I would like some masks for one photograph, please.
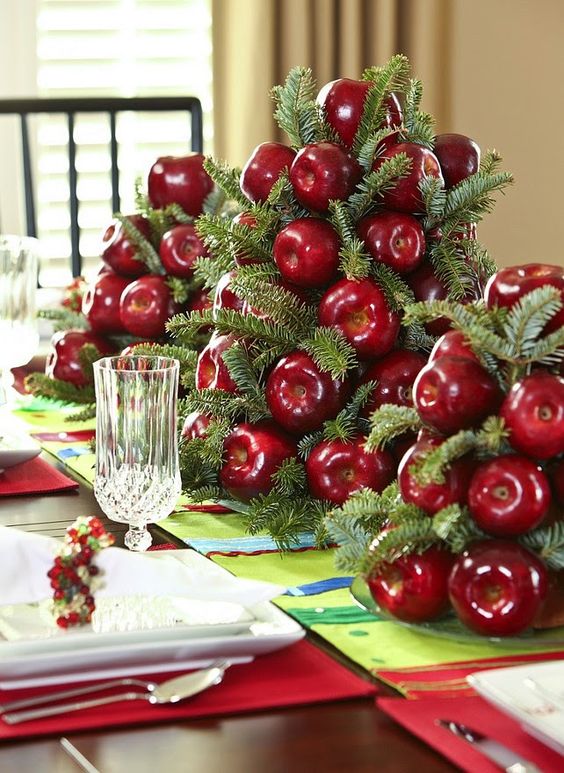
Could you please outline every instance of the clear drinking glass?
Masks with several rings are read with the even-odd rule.
[[[96,402],[96,467],[94,485],[94,493],[101,508],[109,519],[130,524],[124,542],[130,550],[145,551],[151,544],[152,538],[147,528],[147,523],[157,522],[171,513],[181,491],[178,451],[177,422],[177,396],[179,365],[177,360],[156,356],[120,356],[103,358],[94,363]]]
[[[36,313],[36,297],[39,243],[36,238],[11,235],[0,235],[0,404],[13,401],[15,393],[11,368],[27,364],[38,349],[39,337]]]

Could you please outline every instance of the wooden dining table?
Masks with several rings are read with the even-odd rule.
[[[108,724],[103,730],[75,733],[68,736],[74,747],[101,773],[154,773],[161,770],[165,773],[330,773],[398,772],[440,773],[456,769],[432,749],[411,735],[376,707],[372,697],[279,709],[232,716],[172,721],[164,726],[112,729],[111,710],[108,711]],[[77,477],[80,485],[77,493],[0,498],[0,524],[61,538],[66,528],[78,514],[103,516],[90,489]],[[0,772],[5,773],[69,773],[81,769],[62,747],[59,737],[47,739],[3,742],[0,746]],[[370,680],[368,674],[309,631],[309,639],[347,667]],[[156,526],[152,526],[154,542],[175,542],[174,538]],[[74,474],[45,452],[42,457],[68,475]],[[121,541],[125,528],[112,522],[111,529]],[[384,685],[379,685],[380,694],[393,695],[392,691]]]

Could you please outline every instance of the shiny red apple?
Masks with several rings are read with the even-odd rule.
[[[423,229],[419,221],[412,215],[400,212],[384,211],[363,218],[358,222],[357,230],[367,249],[376,262],[385,264],[400,274],[407,274],[412,272],[422,263],[425,252],[425,237]]]
[[[205,438],[207,433],[207,428],[211,420],[212,419],[208,416],[195,411],[187,415],[184,421],[181,433],[181,436],[188,439],[201,438]]]
[[[425,206],[419,188],[420,183],[427,177],[432,176],[437,178],[444,183],[439,162],[433,152],[423,146],[414,143],[402,142],[386,148],[375,158],[372,169],[377,170],[385,160],[404,153],[411,161],[411,168],[407,175],[398,179],[391,188],[382,195],[381,202],[388,209],[415,214],[421,214],[425,212]]]
[[[320,370],[310,355],[301,351],[296,351],[280,359],[269,374],[266,384],[266,398],[269,409],[276,422],[290,433],[300,435],[320,428],[325,421],[336,416],[339,411],[343,408],[350,393],[350,386],[347,380],[334,380],[330,374]]]
[[[102,245],[101,258],[107,266],[118,274],[131,277],[138,277],[148,273],[148,268],[140,257],[139,251],[133,242],[126,234],[120,220],[115,219],[106,230],[102,238]],[[125,218],[137,229],[146,240],[150,240],[151,234],[149,221],[143,215],[133,214]]]
[[[296,150],[278,142],[264,142],[255,148],[243,169],[240,178],[240,188],[251,202],[262,202],[266,201],[273,186],[277,181],[282,173],[290,168],[296,155]]]
[[[366,487],[380,492],[392,481],[395,473],[395,463],[391,454],[384,450],[369,452],[364,449],[365,437],[359,437],[355,441],[347,443],[341,440],[323,441],[314,447],[306,462],[306,470],[309,489],[312,496],[341,505],[355,492]]]
[[[357,160],[339,145],[329,142],[320,142],[307,145],[298,152],[290,170],[289,176],[297,200],[306,208],[314,212],[325,213],[328,209],[330,200],[345,200],[352,194],[363,175],[363,170]]]
[[[193,225],[180,224],[173,227],[163,235],[159,248],[159,252],[162,264],[167,274],[186,279],[192,277],[194,270],[194,265],[197,258],[207,255],[207,250],[204,243],[198,235]]]
[[[179,309],[163,276],[147,275],[140,278],[129,284],[122,293],[120,304],[120,317],[123,325],[127,331],[133,335],[145,338],[160,338],[165,335],[165,324]]]
[[[82,313],[86,316],[93,332],[101,334],[118,334],[126,331],[120,316],[120,303],[121,295],[131,282],[131,278],[120,276],[112,272],[107,272],[98,276],[93,283],[88,285],[82,300]]]
[[[164,208],[168,205],[176,203],[189,215],[196,217],[202,213],[204,201],[213,189],[213,181],[203,168],[204,156],[198,153],[192,153],[182,156],[165,156],[158,158],[149,171],[148,180],[148,197],[153,208]]]
[[[463,180],[479,171],[480,161],[480,149],[477,143],[465,135],[454,133],[444,133],[436,136],[434,146],[434,152],[439,161],[446,187],[450,188]]]
[[[220,473],[220,482],[230,495],[239,500],[248,501],[262,494],[267,494],[272,488],[272,476],[285,460],[296,456],[297,450],[295,441],[270,420],[253,424],[247,423],[236,425],[224,441],[224,461]]]
[[[547,593],[547,569],[539,557],[515,541],[494,539],[475,542],[456,559],[449,580],[449,594],[452,605],[458,617],[470,629],[482,635],[496,637],[517,635],[531,626],[542,605]]]
[[[47,358],[45,372],[47,376],[71,383],[77,387],[84,387],[90,382],[83,372],[80,364],[79,353],[82,347],[87,344],[95,346],[101,355],[111,354],[112,346],[103,338],[87,331],[67,330],[54,333],[51,340],[51,348]]]
[[[438,359],[445,356],[451,356],[464,357],[479,362],[479,359],[473,350],[468,340],[462,331],[456,330],[449,330],[437,340],[428,358],[428,362],[433,362]]]
[[[321,288],[336,278],[339,265],[339,254],[341,242],[336,231],[328,221],[312,217],[295,219],[279,231],[273,243],[273,256],[283,278],[302,288]]]
[[[214,321],[217,317],[217,312],[221,309],[229,309],[245,313],[245,310],[247,305],[245,299],[237,295],[231,288],[233,281],[236,276],[236,271],[233,270],[222,275],[217,284],[214,296],[213,307],[213,315]]]
[[[398,314],[389,308],[385,295],[376,282],[369,278],[361,280],[342,279],[328,289],[320,300],[318,312],[319,322],[322,325],[338,328],[356,351],[360,360],[374,359],[389,352],[394,346],[399,332],[400,322]]]
[[[404,349],[395,349],[369,366],[360,380],[361,384],[371,381],[377,382],[369,400],[362,410],[362,415],[367,416],[383,404],[389,403],[407,406],[413,405],[412,388],[414,380],[427,361],[426,357],[417,352]]]
[[[230,373],[223,359],[223,353],[235,343],[236,339],[233,335],[221,335],[216,332],[212,336],[207,345],[203,348],[198,357],[195,378],[196,389],[218,389],[230,392],[237,392],[237,386]]]

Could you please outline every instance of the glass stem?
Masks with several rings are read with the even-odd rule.
[[[152,537],[146,526],[137,526],[131,525],[125,536],[124,542],[126,547],[133,551],[142,552],[147,550],[152,545]]]

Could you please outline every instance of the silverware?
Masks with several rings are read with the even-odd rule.
[[[157,685],[153,685],[153,689],[142,692],[126,692],[89,700],[63,703],[42,708],[3,714],[2,719],[8,724],[14,724],[55,715],[109,704],[115,702],[137,700],[145,700],[152,704],[162,704],[175,703],[195,695],[222,681],[225,672],[229,665],[228,661],[221,661],[211,667],[165,681]]]
[[[435,723],[472,745],[486,757],[502,768],[507,773],[543,773],[540,769],[533,763],[519,755],[508,747],[497,741],[487,737],[464,724],[450,720],[438,719]]]
[[[60,745],[85,773],[101,773],[69,740],[65,737],[60,737]]]

